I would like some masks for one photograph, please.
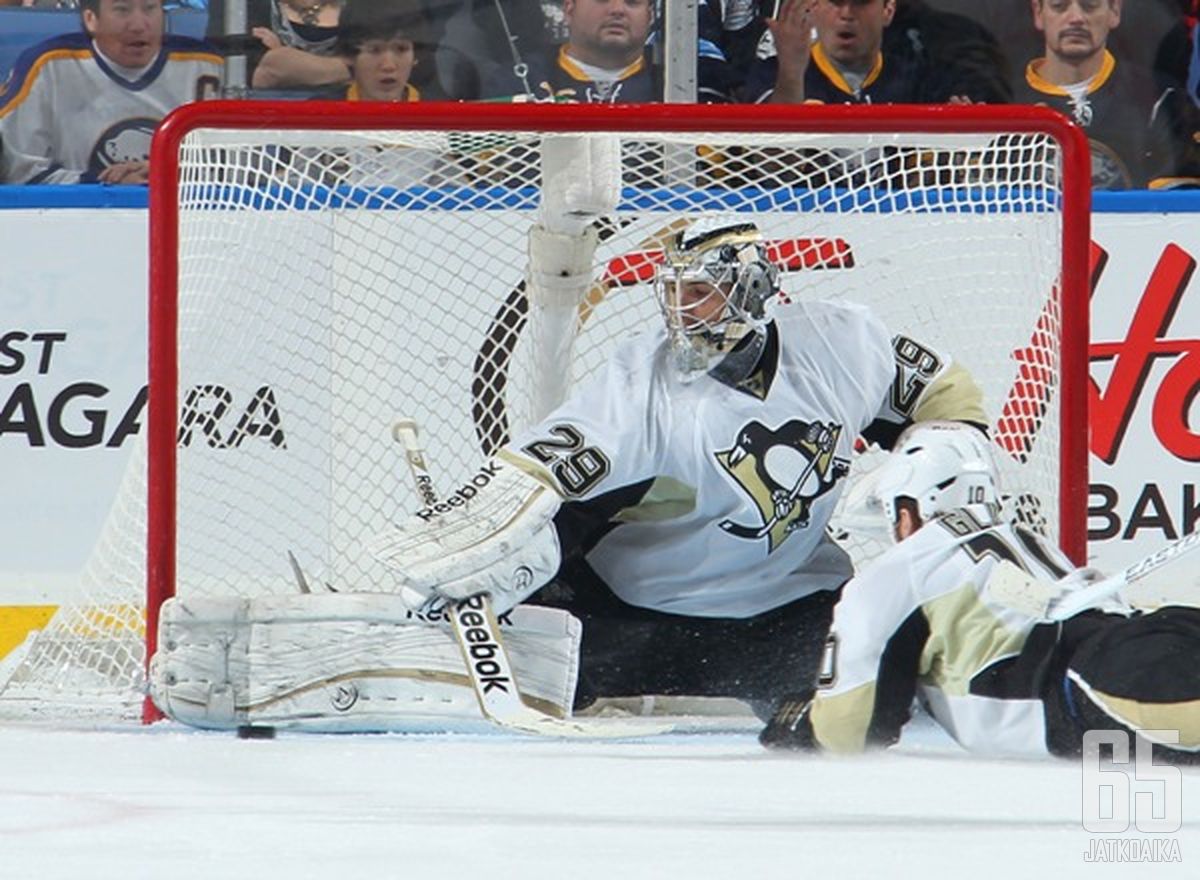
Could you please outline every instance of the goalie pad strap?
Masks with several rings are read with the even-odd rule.
[[[459,647],[448,627],[419,623],[396,596],[377,594],[332,594],[252,599],[169,600],[161,609],[159,650],[150,664],[150,694],[167,717],[196,727],[229,729],[250,723],[316,731],[370,732],[444,726],[447,719],[483,721]],[[576,682],[580,623],[563,610],[522,606],[499,619],[521,694],[536,708],[559,718],[569,714]]]

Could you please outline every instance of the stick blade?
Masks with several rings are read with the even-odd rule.
[[[574,718],[561,719],[533,712],[513,717],[490,716],[490,720],[507,729],[545,738],[580,739],[633,739],[660,735],[673,731],[677,725],[658,719]]]

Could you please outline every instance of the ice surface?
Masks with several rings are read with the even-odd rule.
[[[1183,770],[1183,828],[1175,835],[1182,864],[1093,864],[1083,858],[1091,836],[1081,828],[1081,769],[1074,761],[985,760],[968,757],[932,730],[918,730],[891,752],[851,760],[764,752],[749,731],[665,736],[618,742],[564,742],[503,735],[280,735],[275,740],[247,740],[162,723],[143,730],[75,731],[0,726],[0,878],[99,880],[123,878],[280,878],[614,878],[703,878],[835,880],[858,878],[1006,878],[1200,877],[1200,768]]]

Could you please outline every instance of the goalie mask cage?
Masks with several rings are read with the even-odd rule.
[[[643,106],[204,102],[179,108],[159,128],[152,154],[149,402],[147,426],[77,592],[0,673],[0,717],[115,720],[142,717],[146,658],[154,648],[158,606],[172,593],[225,596],[296,592],[291,551],[316,589],[376,590],[393,580],[361,547],[389,522],[420,506],[391,427],[400,416],[417,420],[437,486],[461,486],[500,442],[599,366],[618,339],[662,325],[649,283],[666,237],[684,217],[750,218],[762,229],[788,298],[843,298],[871,305],[891,330],[945,350],[969,368],[984,390],[1011,515],[1043,529],[1080,562],[1085,552],[1087,270],[1089,173],[1086,143],[1063,117],[1038,107]],[[546,137],[619,138],[622,186],[617,210],[599,218],[592,284],[564,332],[526,297],[527,236],[548,182],[541,181],[539,147]],[[870,451],[855,463],[856,472],[870,467]],[[879,548],[856,543],[860,560]]]

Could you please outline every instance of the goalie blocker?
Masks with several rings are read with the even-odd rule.
[[[553,518],[562,501],[555,491],[511,464],[495,459],[484,465],[474,477],[439,503],[424,508],[370,542],[368,551],[395,572],[399,580],[398,595],[414,610],[445,600],[460,601],[480,593],[489,593],[497,614],[515,607],[555,576],[562,556]]]

